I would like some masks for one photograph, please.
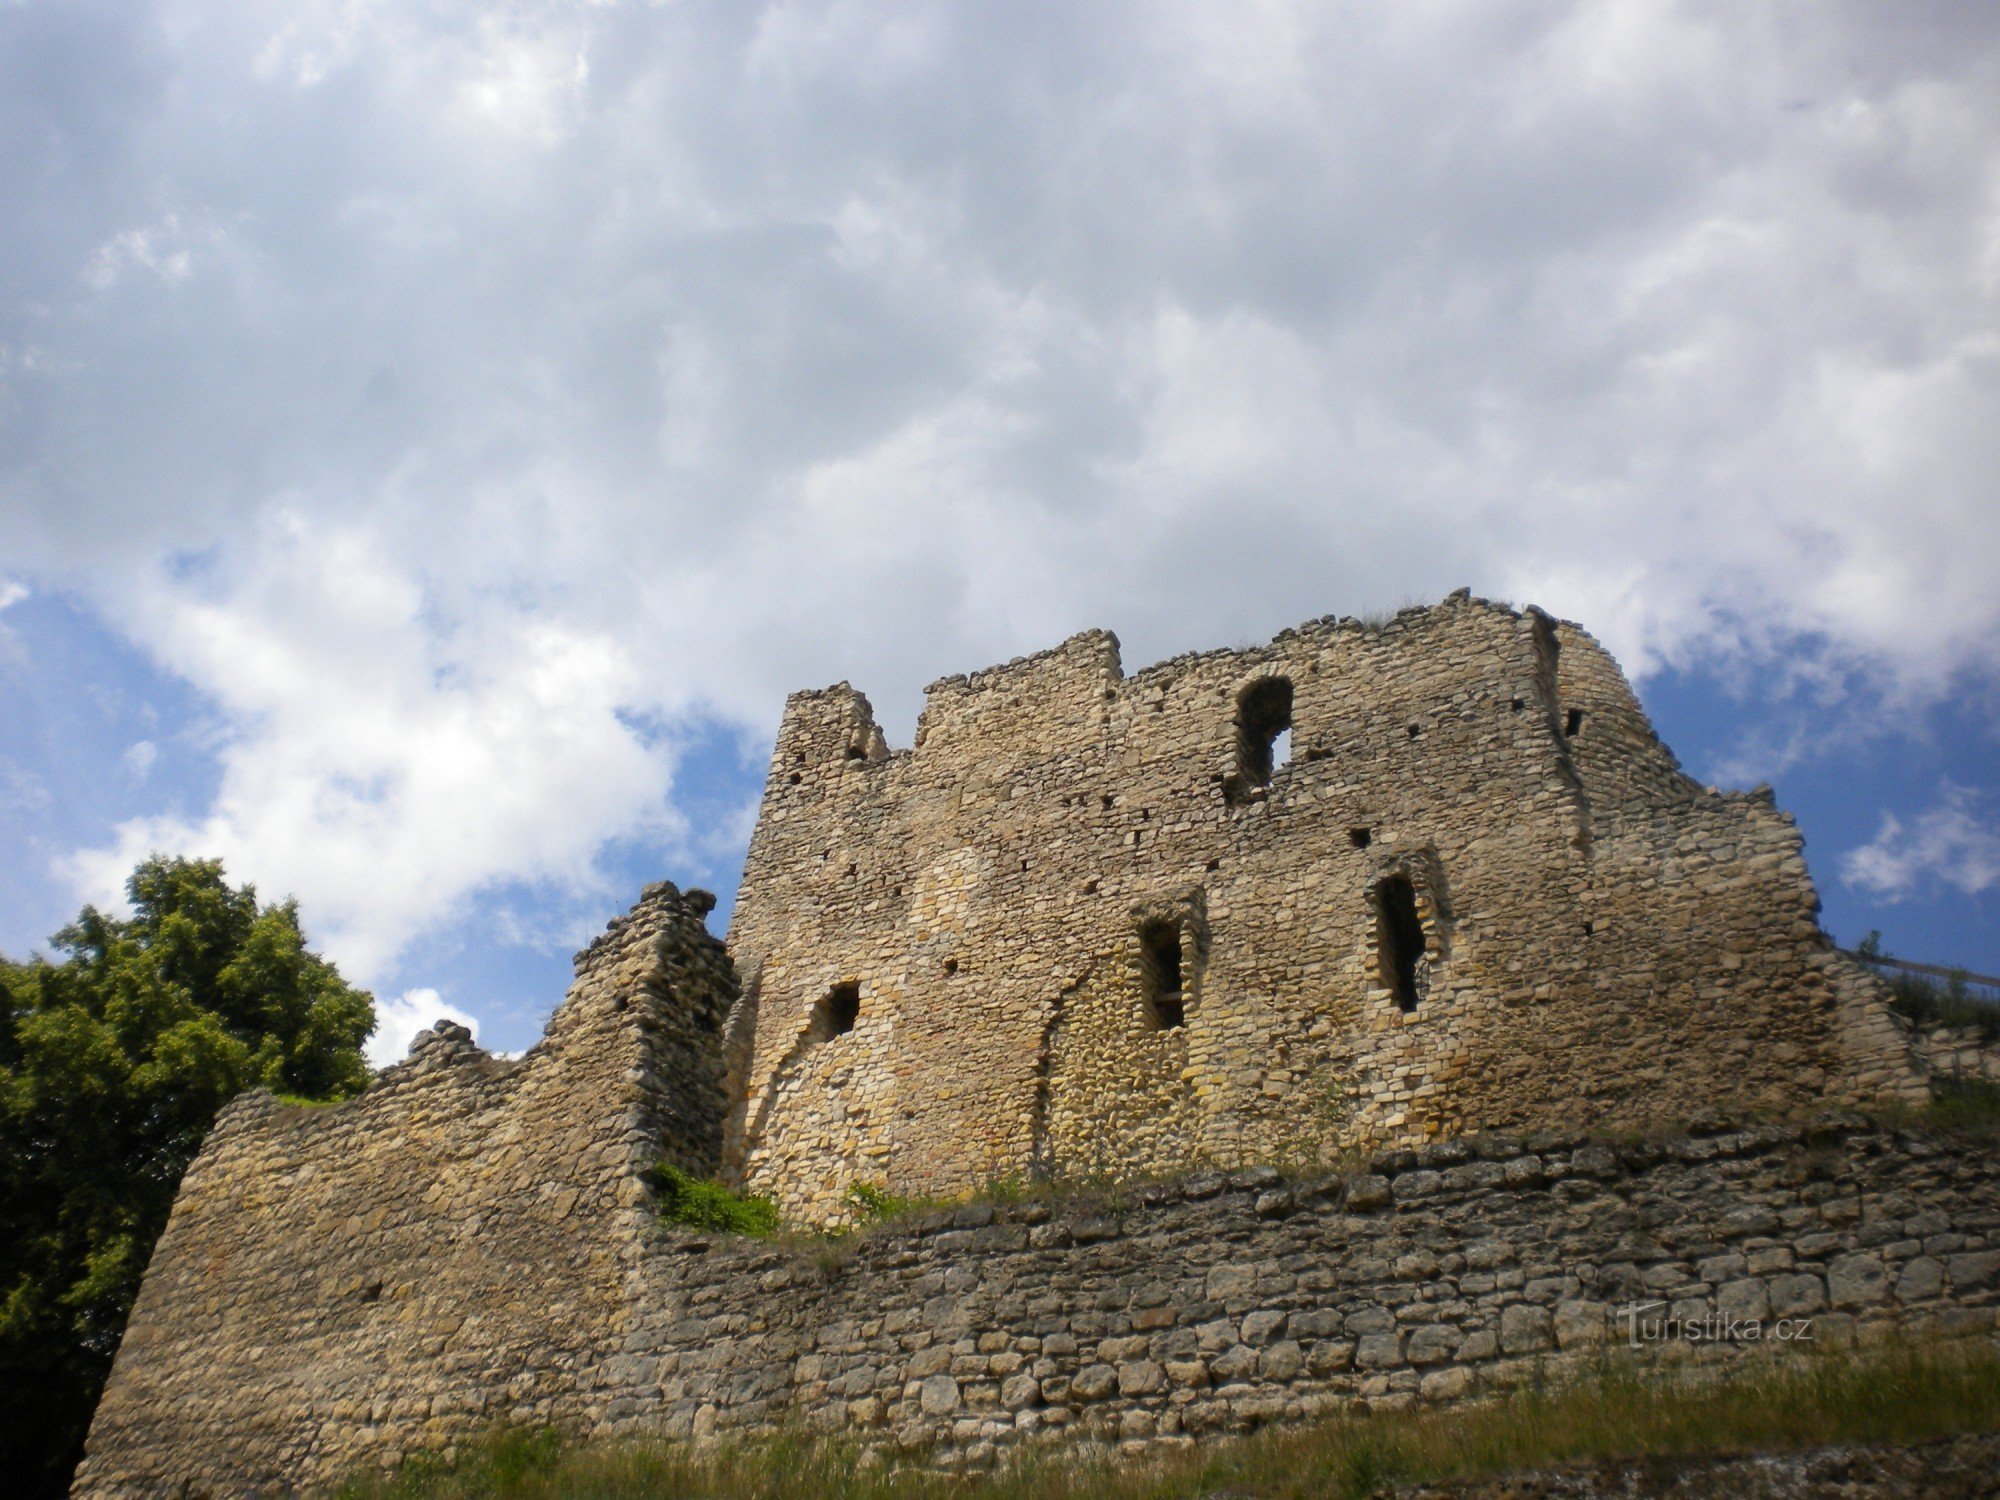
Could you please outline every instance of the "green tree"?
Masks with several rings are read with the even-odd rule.
[[[344,983],[334,966],[307,949],[294,902],[258,907],[253,886],[230,887],[220,862],[154,856],[136,868],[126,887],[135,916],[123,921],[89,907],[51,940],[62,961],[0,962],[0,1365],[0,1468],[12,1493],[63,1495],[155,1240],[165,1224],[178,1183],[224,1103],[249,1087],[320,1100],[358,1093],[368,1077],[360,1046],[374,1026],[373,997]]]

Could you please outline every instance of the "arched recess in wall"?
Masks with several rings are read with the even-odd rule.
[[[851,1032],[858,1023],[861,1010],[860,982],[843,980],[829,987],[814,1004],[805,1024],[766,1079],[754,1110],[747,1110],[739,1152],[741,1161],[747,1165],[752,1155],[767,1142],[771,1117],[782,1095],[799,1075],[808,1058],[819,1046]]]
[[[1276,770],[1288,758],[1293,719],[1294,690],[1290,678],[1280,675],[1258,677],[1243,687],[1237,697],[1235,720],[1235,764],[1227,783],[1232,798],[1247,799],[1270,785]]]

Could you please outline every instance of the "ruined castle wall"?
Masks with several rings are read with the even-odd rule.
[[[517,1062],[490,1057],[448,1023],[420,1037],[409,1060],[382,1073],[358,1099],[328,1107],[288,1108],[260,1091],[229,1106],[185,1178],[145,1280],[91,1432],[75,1492],[96,1497],[239,1491],[243,1475],[310,1488],[367,1463],[436,1447],[496,1419],[587,1424],[594,1416],[582,1383],[603,1352],[616,1346],[632,1313],[630,1278],[655,1229],[643,1171],[660,1153],[699,1173],[717,1168],[723,1107],[719,1026],[736,993],[726,954],[700,927],[713,898],[660,885],[578,958],[577,981],[539,1046]]]
[[[691,1436],[800,1423],[849,1432],[865,1441],[956,1449],[976,1458],[1053,1431],[1106,1439],[1226,1433],[1348,1406],[1485,1396],[1624,1349],[1632,1326],[1618,1309],[1642,1304],[1697,1331],[1652,1356],[1731,1358],[1770,1342],[1820,1350],[1859,1334],[1992,1337],[2000,1294],[2000,1168],[1982,1146],[1847,1123],[1739,1128],[1616,1146],[1556,1132],[1525,1139],[1477,1138],[1382,1156],[1355,1175],[1289,1183],[1267,1168],[1139,1188],[1123,1199],[964,1207],[852,1240],[841,1255],[669,1232],[645,1261],[642,1304],[616,1357],[601,1364],[603,1431]]]
[[[1384,622],[1318,621],[1256,649],[1187,655],[1125,678],[1111,636],[1091,632],[1035,657],[933,685],[912,750],[889,752],[862,696],[847,687],[793,697],[780,733],[729,940],[746,985],[728,1166],[797,1215],[838,1223],[855,1181],[940,1193],[1025,1174],[1158,1173],[1273,1159],[1314,1160],[1344,1149],[1571,1118],[1670,1118],[1722,1096],[1765,1107],[1916,1087],[1909,1051],[1875,984],[1824,944],[1795,828],[1760,799],[1711,793],[1679,773],[1611,659],[1581,630],[1461,596]],[[1291,758],[1263,783],[1245,757],[1244,723],[1271,679],[1290,691]],[[1384,892],[1407,881],[1422,934],[1413,1008],[1398,997],[1385,946]],[[1164,927],[1179,935],[1182,987],[1173,1019],[1153,1003],[1159,975],[1143,934]],[[829,1001],[851,985],[852,1029]]]

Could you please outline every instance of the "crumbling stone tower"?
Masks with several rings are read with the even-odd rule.
[[[639,1310],[630,1282],[658,1235],[648,1173],[660,1158],[703,1176],[716,1171],[724,1110],[720,1026],[737,993],[727,954],[701,923],[715,898],[659,883],[576,959],[576,981],[540,1043],[519,1060],[494,1058],[448,1021],[419,1036],[408,1060],[381,1073],[358,1099],[327,1107],[288,1107],[259,1089],[227,1108],[185,1178],[152,1260],[96,1416],[75,1493],[111,1497],[283,1493],[327,1487],[367,1462],[443,1446],[493,1421],[585,1427],[606,1415],[604,1363]]]
[[[1046,653],[932,684],[911,750],[889,751],[864,696],[844,684],[788,701],[729,938],[746,994],[734,1020],[728,1169],[799,1216],[840,1220],[855,1181],[932,1194],[1029,1174],[1156,1173],[1418,1141],[1464,1129],[1671,1118],[1719,1101],[1773,1108],[1920,1089],[1905,1041],[1872,979],[1835,952],[1822,932],[1797,830],[1766,793],[1716,793],[1682,774],[1611,657],[1580,627],[1459,595],[1379,624],[1324,618],[1253,649],[1190,654],[1124,677],[1114,636],[1087,632]]]

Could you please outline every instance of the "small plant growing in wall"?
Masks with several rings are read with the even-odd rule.
[[[664,1221],[689,1228],[763,1238],[771,1237],[780,1228],[777,1207],[768,1197],[738,1193],[722,1184],[695,1177],[665,1160],[656,1162],[649,1177],[658,1195],[660,1215]]]

